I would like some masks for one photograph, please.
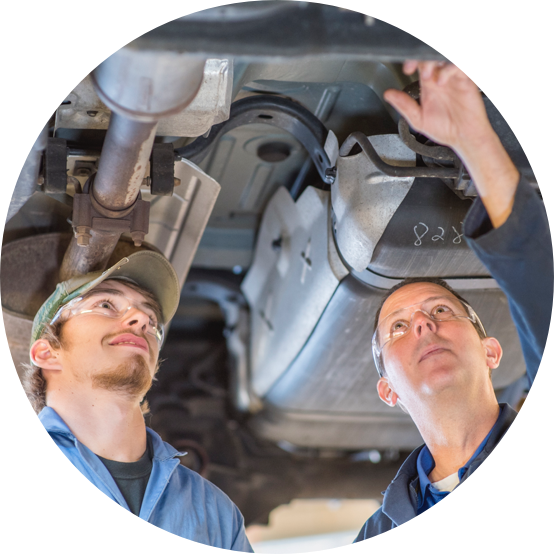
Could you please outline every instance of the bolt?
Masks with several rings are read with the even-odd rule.
[[[86,226],[77,226],[75,229],[75,236],[77,241],[77,245],[81,247],[85,247],[89,245],[89,243],[91,236],[90,231],[90,227]]]
[[[326,168],[325,171],[325,182],[330,185],[334,184],[335,178],[336,180],[337,171],[336,167],[331,167],[333,168]]]
[[[145,235],[145,233],[141,231],[132,231],[131,233],[131,237],[136,247],[140,247],[144,239]]]

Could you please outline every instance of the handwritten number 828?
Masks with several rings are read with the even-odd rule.
[[[414,226],[414,231],[416,238],[414,245],[417,246],[422,246],[422,240],[429,231],[429,227],[423,222],[419,222],[418,224]],[[443,227],[438,227],[439,232],[431,237],[432,242],[436,242],[440,241],[444,242],[444,237],[445,231]],[[451,242],[454,244],[460,244],[463,234],[460,234],[454,226],[451,227],[456,235]],[[418,233],[418,228],[420,226],[423,228]]]

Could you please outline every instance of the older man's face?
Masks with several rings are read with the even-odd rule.
[[[78,381],[88,381],[92,386],[126,393],[131,396],[142,397],[149,388],[157,368],[159,346],[155,337],[147,332],[149,323],[148,311],[131,308],[122,318],[112,318],[93,313],[71,316],[65,321],[62,332],[62,348],[59,354],[61,363],[68,378],[72,378]],[[93,289],[95,293],[100,293],[99,300],[108,301],[114,295],[123,295],[138,306],[144,306],[146,301],[143,295],[117,280],[107,280]]]
[[[481,340],[472,323],[467,319],[453,319],[446,321],[437,321],[417,310],[413,316],[412,325],[406,334],[386,344],[382,352],[387,382],[409,411],[411,404],[419,402],[450,389],[462,393],[465,389],[469,393],[487,384],[489,379],[487,350],[485,342]],[[431,297],[446,296],[459,303],[455,296],[442,287],[432,283],[414,283],[403,287],[394,292],[384,303],[379,319],[380,323],[390,314],[398,310],[424,301]]]

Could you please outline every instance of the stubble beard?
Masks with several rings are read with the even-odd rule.
[[[120,364],[115,368],[109,368],[93,374],[91,377],[92,387],[114,392],[124,395],[132,399],[142,400],[146,393],[151,388],[153,379],[146,361],[140,354],[136,354]]]
[[[135,400],[142,401],[144,397],[152,385],[154,379],[147,362],[143,355],[135,354],[115,367],[111,366],[105,367],[97,371],[95,370],[79,375],[79,372],[72,374],[76,381],[84,383],[88,381],[94,390],[96,388],[118,393],[127,397],[131,400]],[[63,327],[60,334],[60,345],[67,350],[71,349],[71,344],[63,333]],[[118,335],[115,333],[104,338],[107,341]],[[154,374],[158,372],[159,366],[159,361],[157,361]],[[152,351],[150,355],[151,361],[154,355]]]

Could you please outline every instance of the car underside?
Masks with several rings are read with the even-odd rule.
[[[245,516],[246,523],[265,522],[272,508],[296,498],[379,498],[406,456],[423,441],[410,416],[397,407],[391,409],[378,399],[371,343],[375,313],[385,292],[408,276],[442,278],[466,298],[505,350],[500,367],[491,374],[498,400],[517,406],[526,395],[525,365],[505,296],[463,239],[462,222],[477,193],[457,154],[415,132],[382,98],[386,88],[403,89],[418,99],[418,82],[401,71],[405,59],[445,59],[419,40],[378,20],[330,6],[305,3],[255,2],[216,8],[178,19],[143,35],[102,63],[62,100],[27,159],[13,195],[4,234],[2,256],[2,308],[11,351],[18,371],[27,359],[32,317],[61,279],[109,266],[138,248],[161,251],[175,266],[182,288],[179,308],[167,330],[157,380],[148,394],[147,424],[178,449],[189,452],[181,462],[208,478],[229,495]],[[519,171],[538,189],[532,170],[513,132],[488,98],[484,96],[488,117]]]

